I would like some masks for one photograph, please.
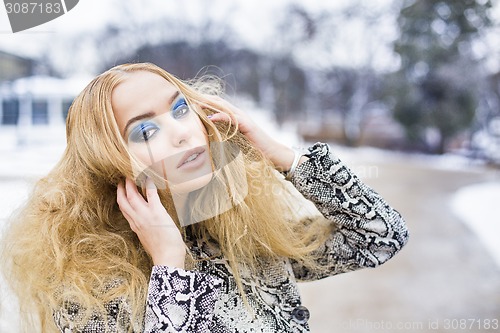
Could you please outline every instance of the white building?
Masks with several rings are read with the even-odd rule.
[[[91,77],[78,77],[62,79],[46,76],[30,76],[11,81],[0,82],[0,132],[5,139],[5,135],[13,137],[16,146],[40,140],[50,139],[50,132],[64,130],[65,119],[69,108],[74,98],[90,81]]]

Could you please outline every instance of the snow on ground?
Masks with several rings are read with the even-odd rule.
[[[500,243],[497,238],[500,233],[500,219],[494,209],[498,204],[500,196],[500,182],[497,176],[495,181],[471,185],[458,190],[450,199],[450,207],[455,215],[473,231],[481,240],[500,267]],[[470,159],[454,154],[435,155],[415,154],[388,151],[376,148],[364,147],[353,149],[340,146],[331,147],[348,165],[352,166],[356,174],[356,163],[369,161],[375,165],[379,163],[398,163],[405,162],[424,166],[428,168],[450,171],[465,171],[484,172],[484,162]],[[360,168],[361,174],[357,174],[362,178],[364,169]]]
[[[498,207],[500,195],[500,182],[488,182],[484,183],[471,185],[458,190],[450,200],[450,205],[454,213],[474,231],[483,242],[486,247],[494,258],[500,267],[500,242],[497,240],[500,233],[500,219],[496,210]]]

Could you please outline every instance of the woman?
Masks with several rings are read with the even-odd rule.
[[[326,144],[317,143],[302,155],[275,141],[260,129],[245,113],[215,95],[219,87],[211,80],[201,80],[188,85],[152,64],[128,64],[115,67],[95,78],[73,102],[67,118],[67,147],[61,160],[48,176],[38,182],[32,195],[5,237],[4,259],[9,259],[5,274],[19,297],[24,314],[32,312],[44,332],[308,332],[309,311],[301,304],[296,282],[314,280],[364,267],[376,267],[394,256],[407,241],[408,233],[402,217],[376,193],[365,185],[330,152]],[[315,216],[301,217],[304,202],[289,187],[289,182],[322,213]]]

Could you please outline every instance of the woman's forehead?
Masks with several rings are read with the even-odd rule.
[[[171,83],[161,76],[157,74],[145,71],[137,71],[129,74],[113,89],[111,97],[112,104],[118,106],[124,104],[123,106],[134,104],[149,100],[148,98],[162,97],[165,95],[170,95],[176,92],[177,88]]]
[[[161,107],[166,105],[177,92],[177,88],[171,83],[161,76],[157,74],[145,71],[136,71],[126,75],[123,81],[118,84],[112,91],[111,100],[114,115],[120,129],[123,130],[128,120],[142,113],[153,112]]]
[[[157,73],[142,70],[138,71],[129,72],[125,75],[121,81],[113,90],[127,88],[132,89],[131,94],[135,91],[139,92],[150,89],[154,88],[163,89],[175,89],[175,86],[165,78]]]

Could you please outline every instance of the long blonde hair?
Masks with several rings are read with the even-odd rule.
[[[144,63],[116,66],[95,78],[74,100],[67,117],[67,146],[60,161],[47,176],[38,181],[25,206],[16,214],[3,239],[2,261],[5,277],[19,298],[22,313],[26,316],[25,324],[33,313],[43,332],[56,330],[53,317],[54,312],[71,302],[77,304],[86,311],[86,316],[96,313],[106,316],[104,303],[121,298],[129,304],[129,309],[120,309],[130,313],[133,325],[142,325],[149,279],[153,263],[116,205],[116,186],[127,177],[133,177],[130,155],[114,118],[110,97],[114,88],[126,79],[129,72],[148,71],[161,76],[174,85],[183,94],[206,128],[211,142],[230,142],[239,146],[244,158],[235,162],[236,167],[226,172],[225,177],[235,171],[235,177],[245,176],[250,186],[244,200],[225,212],[189,227],[193,235],[202,240],[214,240],[231,267],[241,292],[242,290],[239,268],[242,264],[251,269],[257,269],[260,258],[273,259],[287,257],[315,266],[313,251],[319,247],[325,227],[320,223],[307,226],[291,222],[297,215],[290,205],[294,201],[283,181],[277,176],[272,164],[239,132],[237,123],[213,124],[206,116],[214,112],[231,112],[216,106],[203,108],[196,105],[213,104],[206,94],[220,93],[220,85],[211,80],[199,80],[188,83],[180,80],[155,65]],[[168,212],[172,213],[172,203],[167,192],[160,194]],[[174,221],[179,222],[173,211]]]

